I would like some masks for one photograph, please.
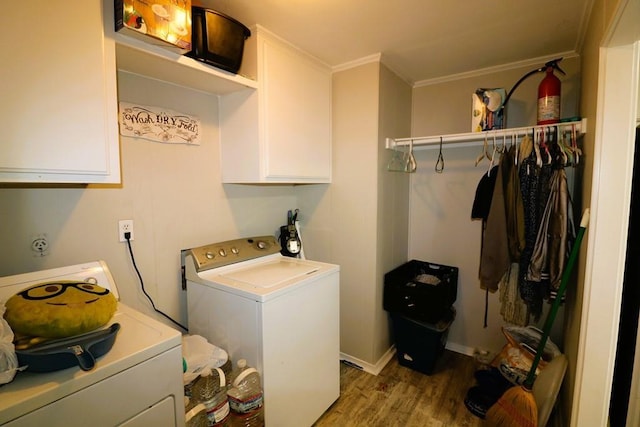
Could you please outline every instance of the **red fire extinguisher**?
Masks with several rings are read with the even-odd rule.
[[[554,70],[564,73],[558,66],[555,60],[546,64],[546,74],[538,88],[537,124],[542,125],[558,123],[560,119],[561,85],[561,81],[554,74]]]
[[[566,73],[557,65],[563,58],[561,57],[547,62],[543,66],[530,71],[520,78],[508,93],[502,106],[502,110],[506,108],[508,102],[516,89],[521,83],[534,74],[546,71],[546,75],[540,84],[538,90],[537,124],[542,125],[560,122],[560,106],[561,84],[560,80],[554,75],[554,71],[557,71],[564,75]]]

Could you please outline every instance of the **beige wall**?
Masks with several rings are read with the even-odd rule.
[[[341,267],[341,351],[366,362],[374,362],[373,353],[373,314],[377,295],[371,290],[376,282],[375,260],[376,256],[375,236],[377,220],[377,155],[376,142],[378,137],[379,73],[379,63],[371,63],[333,75],[333,179],[330,189],[332,204],[333,243],[332,250],[334,258]]]
[[[303,245],[306,238],[316,241],[314,248],[304,249],[307,257],[341,265],[340,308],[341,352],[363,361],[372,362],[372,309],[375,303],[375,294],[369,291],[375,280],[374,262],[375,256],[375,245],[367,244],[375,233],[376,219],[376,189],[374,183],[376,167],[376,155],[374,143],[377,139],[378,89],[378,64],[371,63],[355,69],[333,75],[332,121],[332,183],[328,185],[309,185],[299,186],[295,189],[302,215],[308,220],[303,230]]]
[[[391,344],[388,329],[388,313],[381,309],[383,305],[384,274],[408,261],[408,244],[409,178],[408,174],[387,171],[387,166],[391,158],[391,152],[385,148],[385,139],[387,135],[401,134],[410,130],[411,116],[411,103],[412,91],[410,86],[382,64],[380,68],[380,100],[378,146],[378,200],[378,222],[377,229],[376,290],[374,358],[379,359],[389,348]]]
[[[341,265],[341,352],[366,368],[374,370],[391,346],[386,315],[382,308],[382,279],[384,272],[406,260],[407,234],[407,201],[408,177],[404,174],[392,174],[385,172],[389,154],[384,147],[384,136],[388,132],[408,132],[410,122],[411,88],[376,60],[336,72],[333,78],[333,180],[330,186],[314,185],[297,186],[295,190],[302,213],[310,212],[302,238],[313,238],[315,246],[306,256]]]
[[[144,312],[150,312],[150,307],[142,293],[130,261],[125,243],[118,243],[118,219],[133,219],[135,240],[131,243],[147,289],[158,307],[181,321],[186,322],[185,294],[180,290],[179,267],[181,249],[249,235],[275,234],[278,226],[285,222],[287,209],[295,208],[297,203],[292,186],[256,186],[222,185],[219,168],[219,142],[217,97],[127,74],[119,73],[120,100],[124,101],[162,107],[198,116],[202,122],[202,146],[162,144],[134,138],[121,138],[122,185],[110,187],[46,188],[0,187],[0,276],[103,259],[111,269],[120,291],[122,301]],[[34,257],[30,249],[31,236],[38,233],[47,233],[50,243],[50,255],[40,258]]]
[[[522,66],[499,71],[491,71],[464,78],[457,78],[453,76],[451,80],[428,82],[418,82],[415,86],[413,97],[413,115],[411,136],[427,136],[454,133],[463,133],[472,131],[471,125],[472,95],[477,88],[502,88],[509,91],[521,77],[530,71],[541,66],[550,59],[545,58],[526,66]],[[537,88],[545,73],[537,73],[527,78],[514,92],[506,107],[507,127],[520,127],[529,126],[536,123],[536,110]],[[580,83],[580,59],[576,55],[566,57],[558,64],[567,75],[555,74],[562,80],[561,117],[575,116],[578,110]]]

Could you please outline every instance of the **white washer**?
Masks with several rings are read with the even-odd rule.
[[[186,257],[185,272],[187,283],[189,328],[190,333],[204,336],[213,344],[227,350],[233,363],[243,357],[262,374],[265,408],[265,423],[268,427],[311,426],[339,396],[340,389],[339,318],[339,267],[335,265],[281,256],[278,242],[271,235],[224,242],[191,249]]]
[[[97,359],[95,367],[89,371],[84,371],[77,367],[46,373],[18,372],[13,381],[0,387],[0,425],[10,427],[43,425],[61,427],[80,426],[184,426],[184,403],[183,399],[181,333],[123,304],[119,301],[117,310],[107,326],[118,322],[121,326],[113,346],[108,353]],[[118,292],[112,277],[105,263],[101,261],[94,262],[0,278],[0,300],[5,301],[12,295],[33,284],[56,280],[90,281],[111,290],[117,298]]]

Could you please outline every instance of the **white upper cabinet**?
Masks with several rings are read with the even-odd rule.
[[[331,71],[329,67],[257,25],[246,43],[241,73],[257,77],[258,91],[244,90],[220,97],[221,160],[222,178],[223,183],[329,183],[331,178]]]
[[[117,101],[114,42],[104,37],[103,22],[113,20],[112,1],[95,1],[74,0],[65,2],[29,1],[17,1],[6,3],[0,16],[1,42],[4,58],[0,71],[0,127],[2,131],[0,149],[0,182],[85,183],[120,183],[120,167],[117,116]]]

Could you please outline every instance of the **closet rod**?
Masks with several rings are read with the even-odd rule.
[[[550,128],[557,128],[560,130],[570,130],[575,126],[576,133],[579,135],[586,133],[588,119],[584,118],[579,121],[558,123],[549,125],[540,125],[524,127],[493,130],[489,131],[439,135],[423,137],[393,138],[386,138],[386,149],[393,149],[397,147],[408,146],[412,141],[414,150],[439,148],[441,141],[443,145],[461,147],[475,146],[482,145],[485,139],[492,143],[494,137],[501,140],[505,135],[508,141],[514,135],[523,136],[526,134],[531,134],[533,130],[542,130]]]

